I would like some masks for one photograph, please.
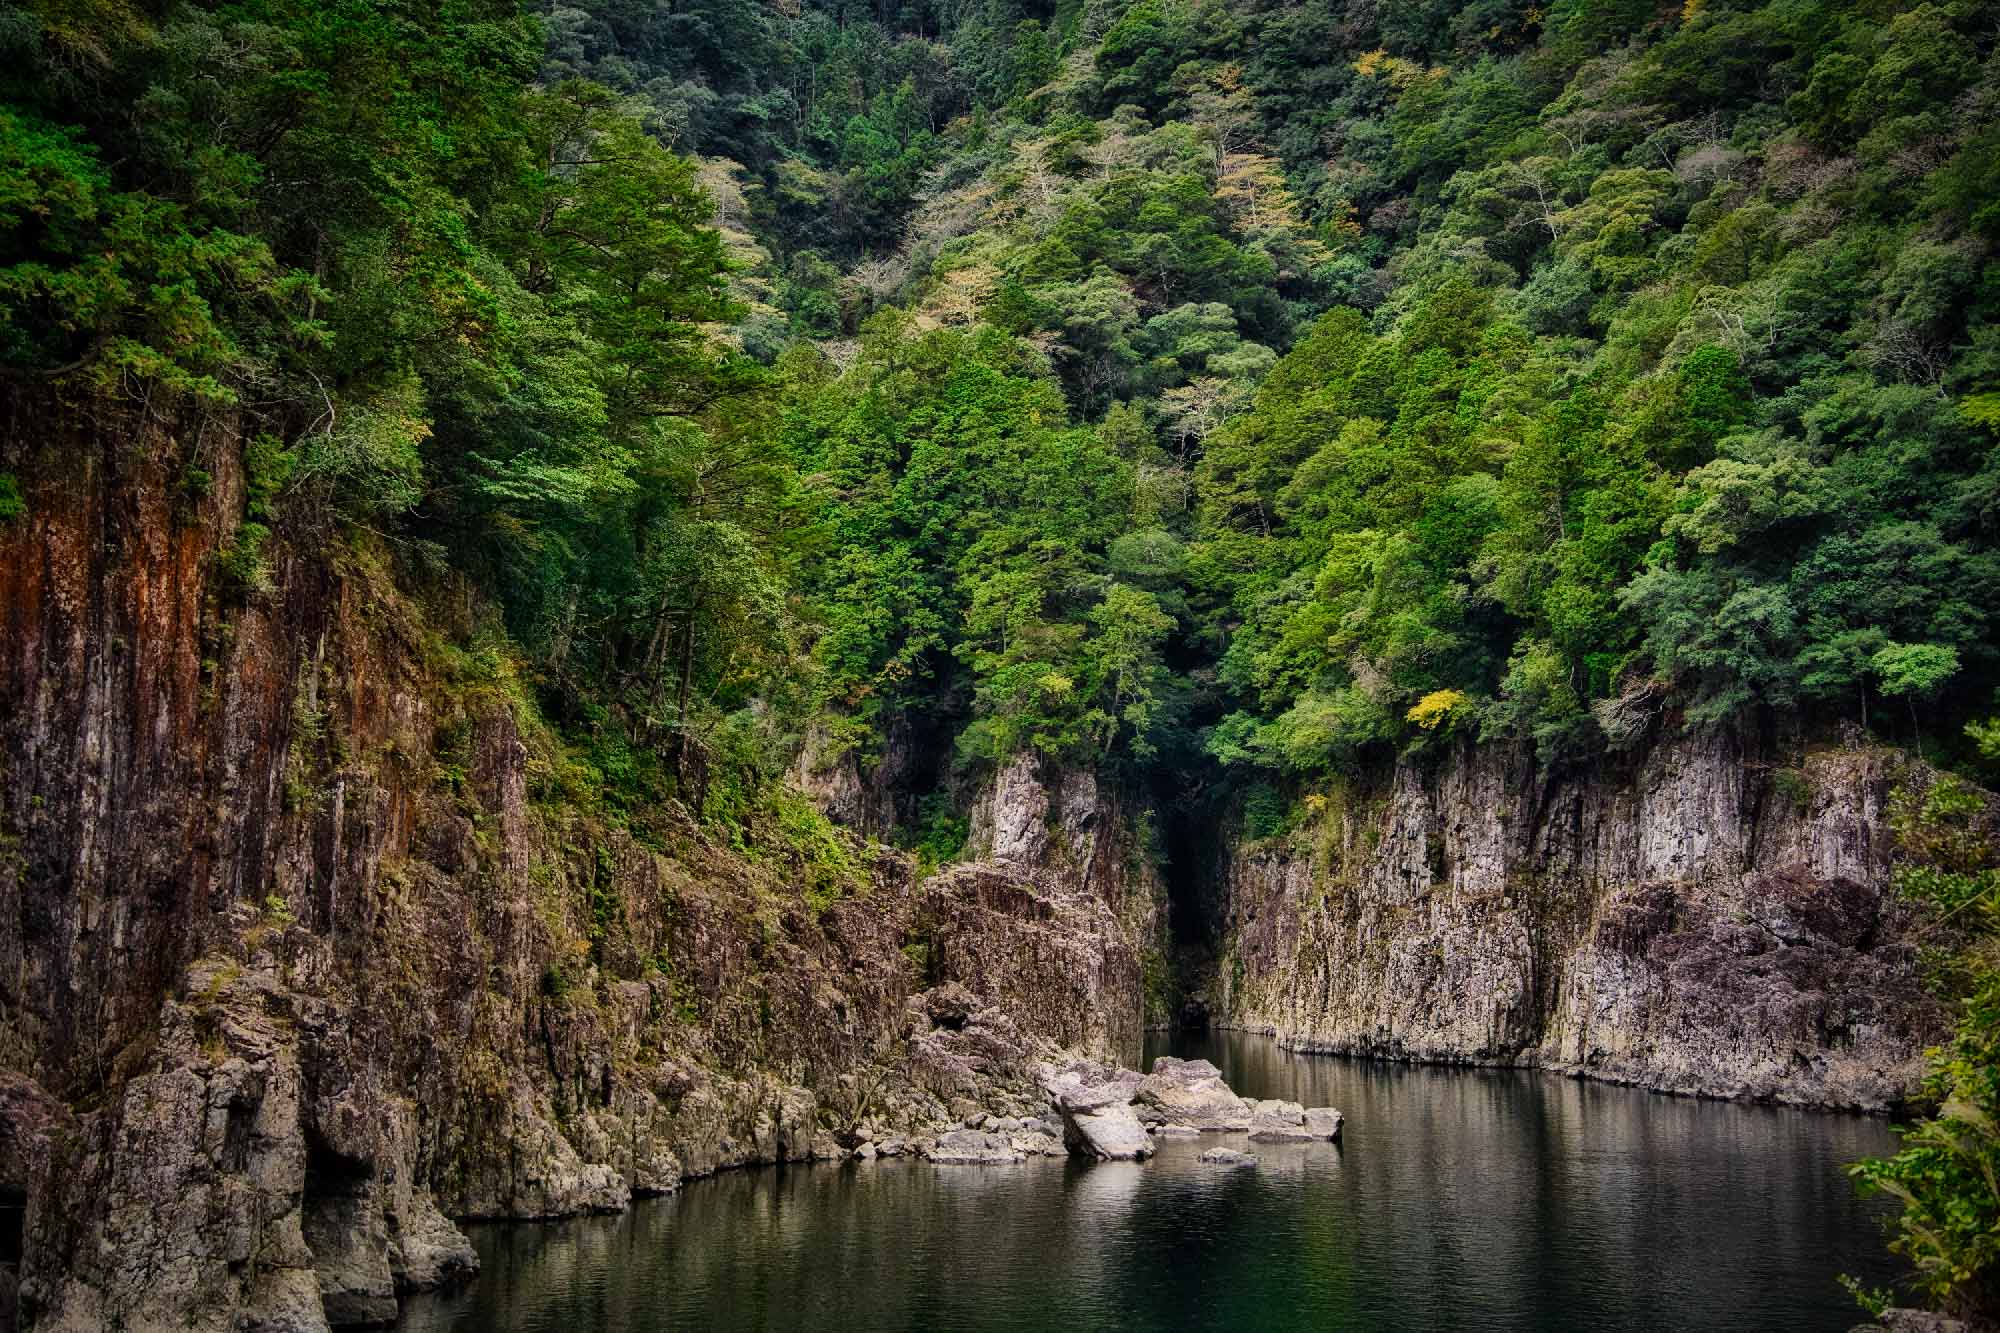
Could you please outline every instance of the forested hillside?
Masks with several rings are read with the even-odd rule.
[[[1453,733],[1532,740],[1548,762],[1587,757],[1660,726],[1732,720],[1797,732],[1844,722],[1957,755],[1963,723],[1993,705],[2000,352],[1988,318],[2000,140],[1989,9],[1826,5],[1269,7],[792,11],[744,1],[682,7],[606,4],[525,16],[504,5],[59,6],[8,20],[8,373],[89,393],[202,402],[261,422],[251,518],[228,571],[234,596],[257,595],[261,535],[274,522],[358,523],[392,533],[409,561],[462,571],[496,595],[548,709],[631,784],[682,737],[762,776],[813,716],[865,747],[889,714],[938,714],[965,764],[1035,747],[1081,761],[1188,766],[1205,753],[1239,780],[1298,779]]]
[[[781,786],[787,768],[916,745],[925,775],[896,839],[941,862],[959,852],[976,778],[1031,752],[1162,798],[1170,815],[1266,837],[1302,821],[1342,776],[1448,743],[1525,744],[1544,771],[1590,764],[1681,729],[1723,726],[1797,745],[1846,733],[1906,746],[1973,777],[1999,763],[2000,456],[2000,10],[1984,2],[1203,0],[839,4],[812,0],[588,0],[524,10],[510,0],[22,0],[0,5],[0,376],[76,415],[145,412],[192,443],[177,484],[191,503],[210,494],[209,441],[245,439],[243,517],[208,592],[232,607],[269,595],[273,548],[366,550],[464,622],[564,747],[539,780],[650,837],[670,801],[725,839],[832,845],[824,819]],[[1954,842],[1915,888],[1972,917],[1994,911],[1990,859]],[[1987,1246],[1978,1264],[1954,1247],[1940,1294],[1991,1268],[1991,1211],[1944,1220]],[[1958,1055],[1993,1108],[1991,1026]],[[0,471],[0,523],[22,518],[24,486]],[[1993,1004],[1990,958],[1952,983]],[[1940,805],[1909,836],[1971,816]]]

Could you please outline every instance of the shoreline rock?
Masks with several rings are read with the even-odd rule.
[[[1238,1096],[1209,1061],[1159,1057],[1148,1075],[1082,1060],[1043,1067],[1040,1082],[1063,1118],[1065,1142],[1074,1156],[1097,1160],[1140,1160],[1158,1150],[1154,1138],[1192,1136],[1208,1132],[1248,1132],[1251,1141],[1284,1142],[1340,1141],[1344,1120],[1341,1111],[1325,1107],[1307,1108],[1296,1102],[1268,1100],[1251,1102]]]
[[[1026,1155],[1004,1136],[979,1130],[961,1128],[943,1133],[923,1153],[926,1160],[937,1165],[981,1165],[1016,1164],[1025,1160]]]
[[[1288,1142],[1339,1141],[1345,1119],[1339,1111],[1329,1108],[1305,1108],[1300,1103],[1278,1100],[1256,1102],[1249,1127],[1249,1139],[1258,1142]]]
[[[1043,1085],[1063,1117],[1064,1140],[1073,1155],[1107,1161],[1142,1160],[1158,1150],[1133,1111],[1132,1099],[1143,1077],[1133,1071],[1077,1060],[1046,1075]]]
[[[1134,1096],[1142,1120],[1163,1126],[1183,1126],[1199,1132],[1229,1132],[1250,1128],[1251,1107],[1224,1082],[1218,1068],[1206,1060],[1184,1060],[1163,1056],[1155,1060],[1152,1071],[1139,1083]]]

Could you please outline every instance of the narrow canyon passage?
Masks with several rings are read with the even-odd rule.
[[[1149,1051],[1212,1059],[1241,1094],[1340,1106],[1350,1121],[1341,1145],[1250,1144],[1258,1169],[1238,1172],[1197,1162],[1204,1140],[1169,1140],[1150,1162],[935,1168],[905,1160],[729,1172],[616,1218],[483,1226],[471,1232],[485,1268],[476,1287],[413,1301],[398,1333],[657,1333],[698,1323],[721,1333],[856,1326],[878,1329],[1044,1330],[1055,1324],[1141,1331],[1383,1329],[1599,1330],[1606,1328],[1843,1330],[1854,1322],[1839,1273],[1882,1282],[1891,1270],[1876,1239],[1884,1209],[1858,1199],[1842,1167],[1890,1145],[1881,1120],[1678,1099],[1529,1072],[1436,1069],[1286,1053],[1267,1038],[1224,1032],[1200,1039],[1155,1038]]]

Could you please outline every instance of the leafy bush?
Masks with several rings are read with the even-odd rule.
[[[1931,1051],[1922,1092],[1934,1111],[1902,1132],[1902,1150],[1890,1157],[1859,1162],[1850,1169],[1865,1188],[1889,1194],[1903,1206],[1892,1224],[1890,1247],[1915,1264],[1915,1287],[1930,1303],[1974,1317],[2000,1315],[2000,869],[1988,831],[1991,815],[1981,794],[1955,778],[1943,775],[1921,792],[1903,786],[1892,795],[1892,815],[1900,859],[1895,878],[1898,891],[1930,908],[1937,926],[1959,943],[1937,980],[1958,1017],[1952,1039]]]

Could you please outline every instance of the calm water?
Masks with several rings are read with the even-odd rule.
[[[1284,1053],[1266,1039],[1222,1034],[1177,1044],[1174,1053],[1212,1058],[1239,1093],[1339,1106],[1348,1116],[1345,1145],[1247,1145],[1240,1135],[1169,1141],[1151,1163],[939,1168],[905,1161],[731,1172],[615,1217],[481,1227],[471,1232],[486,1269],[458,1294],[418,1298],[399,1327],[409,1333],[650,1333],[655,1330],[1416,1329],[1848,1329],[1858,1318],[1834,1277],[1843,1270],[1880,1284],[1895,1273],[1879,1249],[1878,1207],[1857,1201],[1840,1164],[1894,1146],[1882,1121],[1682,1100],[1521,1072],[1418,1069]],[[1195,1160],[1204,1145],[1245,1146],[1262,1160],[1257,1171],[1205,1168]]]

